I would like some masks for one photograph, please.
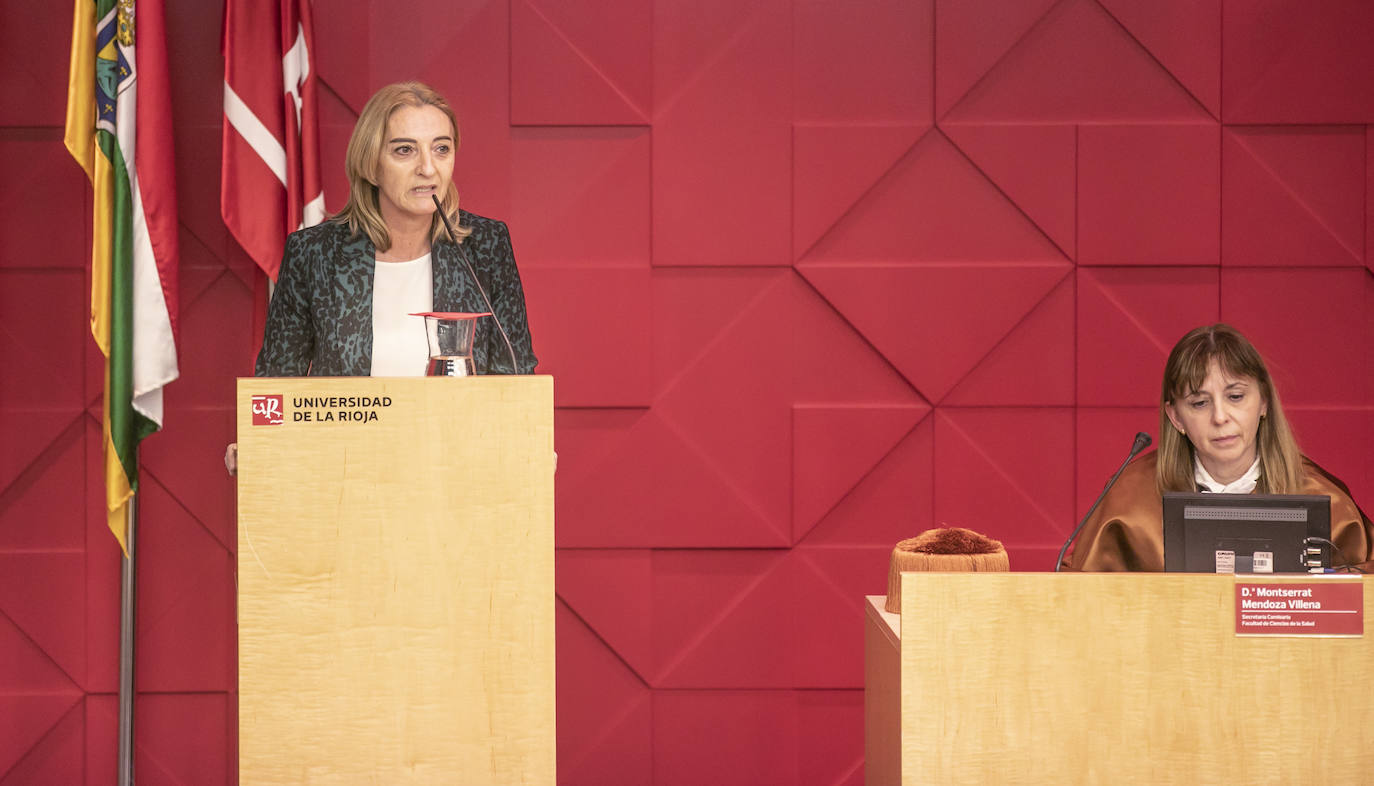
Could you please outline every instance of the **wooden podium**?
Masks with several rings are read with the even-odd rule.
[[[901,616],[883,612],[883,596],[868,597],[866,607],[866,783],[871,784],[1040,784],[1044,783],[1245,784],[1353,783],[1374,780],[1374,709],[1365,697],[1374,679],[1374,647],[1367,638],[1239,637],[1235,634],[1235,577],[1191,574],[904,573]],[[1362,584],[1365,609],[1371,608],[1371,581]]]
[[[555,783],[554,478],[552,378],[546,377],[239,379],[237,393],[238,479],[239,781],[244,784],[460,784]]]

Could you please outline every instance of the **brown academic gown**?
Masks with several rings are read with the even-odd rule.
[[[1086,524],[1071,553],[1062,564],[1064,569],[1086,571],[1163,571],[1162,499],[1156,487],[1156,453],[1152,451],[1131,463]],[[1331,497],[1331,538],[1345,558],[1367,572],[1372,566],[1370,545],[1374,538],[1374,526],[1353,501],[1344,485],[1312,462],[1303,459],[1307,481],[1300,493]],[[1335,562],[1340,565],[1340,556],[1332,556]]]

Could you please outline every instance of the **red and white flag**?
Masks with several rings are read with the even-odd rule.
[[[221,200],[222,218],[241,246],[270,277],[275,280],[288,233],[319,223],[325,215],[320,168],[312,19],[309,0],[226,0],[222,47],[225,60],[224,111]]]

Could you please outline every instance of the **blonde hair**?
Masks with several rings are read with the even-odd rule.
[[[1193,329],[1175,345],[1167,359],[1161,391],[1160,412],[1160,435],[1156,473],[1157,486],[1160,493],[1175,491],[1196,491],[1194,480],[1194,447],[1186,437],[1174,428],[1167,411],[1169,405],[1197,390],[1203,383],[1213,360],[1230,376],[1247,378],[1256,381],[1268,410],[1258,424],[1257,452],[1260,464],[1260,476],[1256,490],[1261,493],[1299,493],[1305,482],[1301,453],[1287,421],[1267,367],[1257,350],[1241,333],[1224,323]]]
[[[376,92],[365,105],[355,125],[347,147],[345,166],[349,184],[349,197],[345,206],[330,220],[347,225],[352,235],[366,234],[378,251],[387,251],[391,245],[391,237],[380,211],[377,179],[379,162],[390,118],[395,111],[404,106],[414,107],[433,106],[445,114],[449,120],[453,130],[455,153],[459,144],[459,129],[455,114],[449,104],[437,91],[417,80],[387,85]],[[442,209],[454,224],[456,241],[460,243],[472,231],[457,224],[459,197],[456,187],[451,180],[441,200]],[[432,243],[443,239],[447,233],[437,210],[432,220],[430,239]]]

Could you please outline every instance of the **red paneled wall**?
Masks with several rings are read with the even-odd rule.
[[[1166,350],[1191,326],[1220,319],[1240,326],[1267,354],[1304,447],[1374,507],[1374,160],[1374,5],[1358,0],[752,0],[489,0],[485,2],[318,0],[315,5],[329,208],[343,204],[342,150],[358,108],[378,85],[413,76],[432,82],[459,107],[464,137],[457,175],[467,208],[509,221],[524,276],[541,372],[557,376],[559,764],[562,783],[856,784],[862,782],[861,595],[882,593],[891,543],[946,521],[1005,540],[1016,570],[1042,570],[1139,430],[1157,431],[1153,404]],[[118,551],[103,527],[98,461],[101,366],[87,331],[90,188],[61,145],[71,4],[3,0],[1,92],[0,312],[0,784],[113,782]],[[145,442],[141,520],[138,765],[141,783],[225,783],[234,781],[233,487],[219,460],[232,435],[233,377],[251,372],[256,271],[218,219],[221,60],[218,4],[168,0],[181,227],[182,379],[167,388],[167,430]]]

